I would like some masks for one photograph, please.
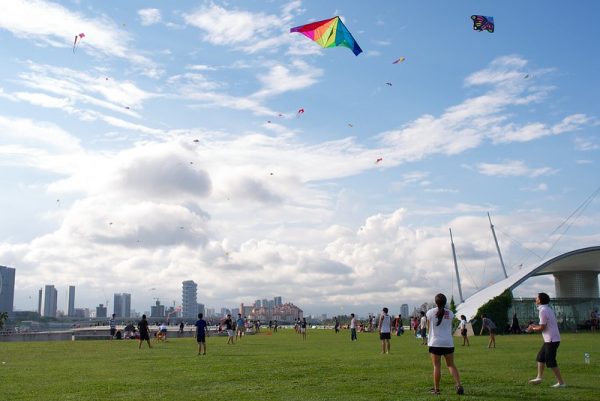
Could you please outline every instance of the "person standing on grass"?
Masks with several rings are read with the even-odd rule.
[[[196,328],[196,338],[198,345],[198,355],[206,355],[206,336],[208,333],[207,323],[203,318],[203,313],[198,313],[198,319],[195,324]]]
[[[463,343],[462,346],[466,346],[464,345],[470,346],[470,344],[467,334],[468,336],[467,323],[468,325],[465,315],[461,315],[460,318],[461,319],[459,325],[460,333],[463,339]]]
[[[388,308],[384,307],[378,323],[378,329],[380,337],[382,353],[385,354],[389,354],[390,349],[391,329],[391,325],[392,321],[391,316],[388,315]]]
[[[485,328],[486,329],[487,329],[489,333],[489,337],[488,348],[495,348],[496,346],[495,333],[496,335],[496,327],[495,323],[484,314],[481,315],[482,319],[482,326],[480,331],[480,335],[482,335]]]
[[[340,325],[339,321],[337,317],[334,317],[334,330],[336,334],[340,331],[339,330]]]
[[[111,341],[115,336],[116,332],[116,323],[115,319],[116,315],[114,314],[112,314],[112,316],[110,320],[109,321],[110,333],[110,337]]]
[[[150,341],[150,337],[148,321],[146,320],[146,316],[144,313],[142,316],[142,321],[141,319],[138,323],[138,329],[140,337],[139,338],[139,344],[138,349],[141,349],[142,342],[145,340],[148,344],[149,348],[152,348]]]
[[[420,311],[421,316],[419,326],[419,330],[421,337],[422,341],[422,345],[427,345],[427,320],[426,315],[424,311]]]
[[[236,321],[236,339],[241,339],[241,338],[245,331],[245,322],[240,313],[238,313],[238,317]]]
[[[536,357],[537,365],[537,374],[536,378],[529,380],[529,384],[541,384],[544,371],[544,365],[552,370],[558,382],[550,387],[556,388],[562,388],[566,387],[556,360],[557,350],[560,344],[560,336],[555,313],[549,306],[550,297],[545,293],[539,293],[535,300],[539,313],[539,325],[531,324],[527,327],[527,332],[541,332],[544,342]]]
[[[233,329],[233,322],[229,313],[225,322],[225,323],[228,339],[227,344],[229,344],[233,345],[234,341],[235,333]]]
[[[461,384],[459,372],[454,364],[454,347],[452,333],[452,321],[454,316],[453,312],[446,308],[447,299],[445,295],[440,293],[435,296],[435,303],[437,307],[429,310],[426,314],[427,323],[429,335],[428,340],[429,351],[433,366],[433,379],[434,387],[429,391],[433,394],[440,395],[441,363],[441,358],[444,357],[447,367],[455,382],[455,386],[456,394],[460,395],[464,394],[464,389]]]
[[[274,320],[273,332],[275,332],[276,333],[278,329],[278,324],[277,320]]]
[[[351,341],[353,341],[357,340],[356,327],[356,323],[355,314],[353,313],[351,313],[350,329],[351,331]]]
[[[307,336],[307,323],[306,318],[303,318],[300,324],[300,331],[304,340],[306,340]]]

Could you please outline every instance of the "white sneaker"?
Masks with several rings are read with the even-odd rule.
[[[553,385],[552,384],[551,388],[564,388],[566,387],[566,383],[557,383]]]
[[[537,377],[528,381],[530,382],[528,383],[535,385],[540,384],[542,382],[542,378]]]

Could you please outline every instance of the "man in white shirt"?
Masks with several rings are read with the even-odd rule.
[[[354,313],[351,313],[350,329],[351,331],[351,341],[357,340],[356,329],[356,321]]]
[[[384,307],[382,311],[384,311],[380,317],[378,326],[379,330],[380,337],[382,349],[382,353],[389,354],[390,349],[391,329],[391,318],[388,314],[388,308]]]
[[[542,332],[544,342],[536,358],[537,364],[537,377],[528,381],[531,384],[539,384],[543,381],[544,365],[552,370],[558,382],[550,387],[561,388],[566,387],[556,360],[557,350],[560,344],[560,335],[555,315],[553,310],[549,306],[550,297],[545,293],[539,293],[535,300],[539,311],[539,325],[530,324],[526,332]]]

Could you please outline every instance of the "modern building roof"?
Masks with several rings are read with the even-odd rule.
[[[521,269],[507,278],[479,291],[457,306],[457,315],[465,315],[468,320],[474,318],[477,311],[480,307],[506,290],[512,290],[517,287],[529,278],[535,276],[565,272],[579,272],[583,271],[596,272],[600,272],[600,246],[594,246],[580,249],[568,252],[553,258],[545,262],[540,265]]]

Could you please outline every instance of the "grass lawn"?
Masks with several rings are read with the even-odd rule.
[[[432,369],[427,348],[410,334],[392,338],[392,349],[389,355],[381,355],[377,333],[359,333],[358,341],[351,342],[348,330],[336,335],[332,330],[309,330],[306,342],[291,330],[282,330],[273,335],[246,336],[234,345],[226,345],[226,337],[209,337],[207,341],[208,355],[198,357],[195,339],[171,338],[168,342],[156,344],[150,350],[145,343],[140,351],[136,342],[130,340],[58,342],[0,343],[0,400],[163,400],[230,400],[438,400],[463,398],[469,400],[598,400],[600,392],[600,334],[563,334],[558,354],[558,360],[568,388],[554,389],[548,387],[555,382],[551,371],[547,371],[544,382],[536,387],[526,384],[536,373],[535,356],[541,344],[541,335],[497,336],[497,349],[486,349],[487,337],[472,337],[470,347],[459,346],[462,340],[455,338],[456,347],[455,358],[465,389],[465,396],[455,396],[453,382],[446,368],[442,372],[442,396],[430,395]],[[591,352],[591,365],[584,364],[584,352]]]

